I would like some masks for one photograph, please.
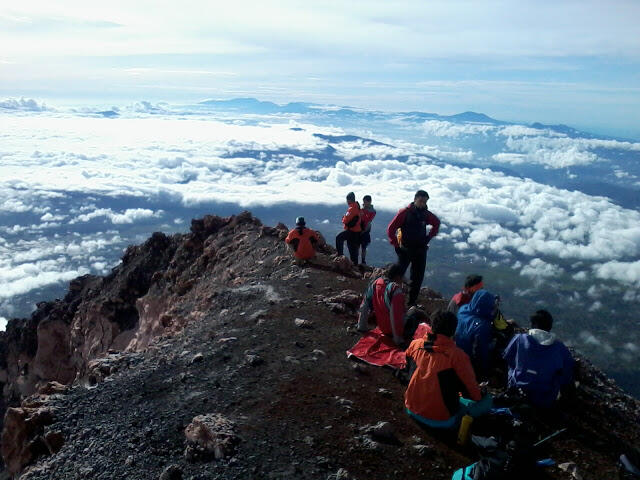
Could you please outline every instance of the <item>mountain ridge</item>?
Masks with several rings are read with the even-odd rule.
[[[121,263],[106,277],[84,276],[72,281],[65,299],[41,303],[30,319],[11,319],[6,333],[0,335],[0,373],[3,379],[3,410],[7,405],[2,440],[2,453],[10,472],[25,479],[64,478],[155,478],[171,464],[191,478],[326,478],[343,468],[351,478],[390,477],[396,471],[403,475],[430,474],[430,478],[450,478],[451,472],[473,459],[420,429],[402,413],[402,385],[386,370],[347,361],[343,352],[356,341],[355,314],[367,279],[380,273],[370,268],[362,272],[323,243],[315,266],[302,268],[294,264],[283,240],[286,226],[267,227],[248,212],[229,217],[206,216],[192,221],[190,233],[169,236],[157,232],[141,245],[128,247]],[[553,443],[557,462],[576,462],[584,478],[608,478],[615,470],[615,458],[628,445],[638,445],[640,405],[585,359],[578,356],[580,385],[573,405],[565,405],[561,422],[571,428],[565,439]],[[199,414],[224,415],[240,433],[234,453],[215,462],[194,458],[182,431]],[[372,442],[363,430],[381,420],[391,422],[400,445]],[[446,299],[425,287],[420,298],[428,312],[446,305]],[[538,438],[561,426],[557,420],[535,420]],[[549,471],[550,478],[570,478],[560,469]]]

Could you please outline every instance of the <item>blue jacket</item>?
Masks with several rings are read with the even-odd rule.
[[[468,304],[462,306],[458,312],[458,326],[455,337],[456,343],[469,357],[477,376],[484,377],[488,373],[490,365],[489,355],[494,346],[492,326],[496,296],[486,290],[478,290],[473,296]]]
[[[567,347],[561,342],[556,340],[554,335],[544,330],[533,329],[527,334],[519,334],[514,336],[502,354],[508,366],[508,387],[513,388],[520,388],[525,393],[532,404],[539,407],[550,407],[556,399],[561,388],[573,379],[573,359]]]
[[[458,323],[455,335],[456,345],[469,355],[477,377],[484,377],[488,372],[490,365],[490,353],[493,348],[493,340],[492,325],[496,296],[481,288],[474,294],[470,302],[460,308],[457,315]]]

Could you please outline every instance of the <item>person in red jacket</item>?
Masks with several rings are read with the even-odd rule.
[[[365,195],[363,198],[363,203],[361,213],[362,220],[361,221],[362,230],[361,235],[361,262],[364,266],[366,263],[366,251],[367,247],[371,242],[371,234],[370,236],[372,222],[376,215],[376,211],[372,204],[372,199],[370,195]]]
[[[351,191],[346,197],[348,208],[342,220],[344,230],[336,236],[336,248],[338,255],[343,255],[344,247],[344,243],[346,240],[350,258],[354,265],[358,264],[359,249],[360,245],[361,221],[361,211],[359,203],[355,199],[355,194]]]
[[[492,397],[488,395],[483,397],[468,356],[465,352],[458,348],[452,338],[457,326],[457,317],[450,312],[439,311],[434,314],[430,331],[421,339],[413,340],[406,351],[408,365],[415,368],[405,394],[405,405],[407,413],[417,421],[433,428],[455,428],[464,414],[468,414],[474,417],[487,413],[492,405]]]
[[[284,241],[293,248],[295,258],[302,261],[312,259],[316,253],[315,246],[317,245],[319,238],[317,232],[305,227],[306,223],[304,217],[296,217],[296,227],[290,231]]]
[[[455,294],[452,298],[447,308],[447,310],[457,315],[459,308],[464,305],[469,303],[475,292],[483,288],[483,277],[479,275],[473,274],[466,277],[466,279],[463,290]]]
[[[409,305],[415,305],[424,277],[428,245],[431,239],[437,235],[441,221],[427,209],[428,193],[423,190],[418,190],[414,197],[414,201],[405,208],[401,209],[392,220],[387,228],[388,241],[393,245],[398,256],[398,262],[404,269],[403,274],[411,263],[411,283],[409,297]],[[432,226],[427,234],[427,225]],[[402,232],[398,236],[398,230]]]
[[[366,292],[360,308],[358,324],[358,330],[362,332],[368,331],[368,319],[370,311],[373,310],[378,328],[386,335],[392,337],[395,344],[401,348],[407,345],[412,338],[417,326],[417,320],[413,320],[415,316],[407,315],[405,309],[405,294],[403,288],[403,279],[402,268],[398,265],[392,265],[384,276],[376,279],[370,284]]]

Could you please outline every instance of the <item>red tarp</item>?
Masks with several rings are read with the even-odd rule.
[[[395,369],[403,369],[406,365],[406,359],[404,351],[397,347],[393,341],[392,337],[382,334],[379,328],[375,329],[363,334],[362,338],[347,352],[348,359],[353,356],[367,363],[377,366],[388,366]],[[420,323],[413,337],[415,339],[421,338],[430,331],[430,327],[425,323]]]

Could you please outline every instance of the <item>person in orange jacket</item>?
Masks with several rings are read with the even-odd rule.
[[[457,326],[457,317],[450,312],[438,311],[433,315],[431,329],[424,338],[413,340],[406,352],[408,365],[415,367],[405,394],[405,405],[407,413],[417,421],[433,428],[455,428],[466,413],[474,417],[488,412],[492,405],[492,397],[486,394],[483,398],[468,356],[465,352],[458,348],[452,338]]]
[[[296,227],[289,232],[285,240],[286,243],[293,249],[295,258],[302,261],[312,259],[316,253],[315,247],[319,240],[318,233],[313,230],[305,227],[306,223],[304,217],[296,217]]]
[[[351,261],[356,265],[358,264],[359,249],[360,245],[361,221],[361,211],[359,203],[356,201],[354,192],[350,192],[346,197],[348,208],[342,220],[344,230],[336,236],[336,248],[338,255],[343,255],[344,249],[344,243],[346,240]]]

